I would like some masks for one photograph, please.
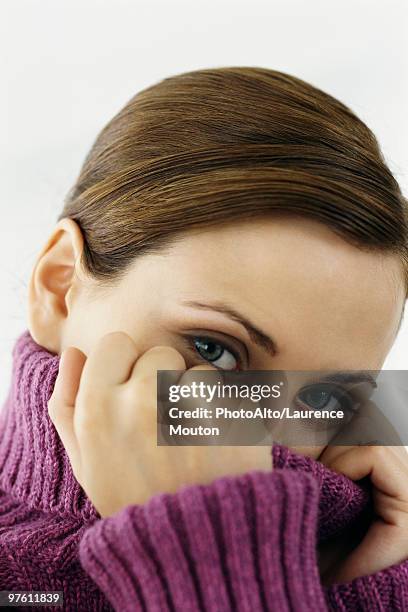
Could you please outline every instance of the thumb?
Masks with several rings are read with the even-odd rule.
[[[48,403],[48,413],[69,456],[74,472],[79,466],[79,448],[74,428],[74,417],[76,396],[78,392],[83,368],[87,359],[85,354],[80,350],[74,347],[68,347],[62,351],[59,363],[59,369],[53,391]]]

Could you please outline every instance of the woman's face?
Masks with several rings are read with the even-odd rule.
[[[37,342],[58,353],[71,344],[88,354],[100,336],[110,331],[123,330],[131,336],[142,353],[154,345],[171,345],[182,354],[188,367],[208,363],[224,369],[278,370],[309,370],[380,369],[395,339],[404,305],[405,296],[401,263],[395,255],[364,252],[347,243],[324,226],[306,218],[273,218],[258,219],[187,232],[161,254],[148,254],[137,259],[115,288],[101,289],[87,277],[79,267],[79,256],[83,242],[77,223],[66,219],[60,221],[53,238],[39,258],[31,279],[29,301],[30,331]]]

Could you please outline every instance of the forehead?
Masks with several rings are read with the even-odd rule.
[[[288,350],[296,347],[298,360],[304,350],[308,365],[315,359],[315,367],[378,368],[393,343],[404,302],[404,289],[401,263],[395,255],[363,251],[348,243],[321,224],[311,220],[299,218],[263,218],[189,232],[169,250],[168,265],[172,267],[172,274],[163,282],[172,284],[175,293],[202,299],[223,299],[231,303]]]

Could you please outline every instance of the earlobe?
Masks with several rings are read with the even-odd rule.
[[[63,326],[70,314],[71,300],[80,276],[79,266],[83,247],[83,236],[77,223],[71,219],[65,218],[58,222],[51,235],[41,251],[33,268],[29,284],[28,295],[28,326],[33,339],[39,344],[51,352],[59,353],[60,349]]]

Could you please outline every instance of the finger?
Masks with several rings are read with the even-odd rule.
[[[186,364],[183,357],[174,347],[158,345],[153,347],[152,347],[142,354],[134,365],[130,379],[139,381],[147,379],[156,379],[158,370],[169,370],[186,371]]]
[[[134,365],[129,379],[123,387],[123,408],[122,413],[126,426],[129,431],[135,430],[142,433],[145,444],[157,439],[157,423],[166,423],[169,392],[170,386],[177,383],[181,371],[185,370],[185,362],[181,354],[174,347],[157,345],[149,349],[141,355]],[[164,371],[162,379],[158,377],[158,370]],[[160,394],[158,394],[158,382],[160,386]]]
[[[359,410],[349,423],[348,423],[338,432],[331,438],[329,443],[323,450],[317,459],[322,463],[328,467],[332,466],[338,458],[353,449],[369,443],[376,444],[378,433],[376,424],[367,414],[367,403],[359,408]]]
[[[88,357],[84,370],[83,377],[83,384],[91,388],[99,391],[109,386],[113,386],[123,384],[129,379],[134,365],[139,355],[138,350],[135,343],[127,333],[120,331],[115,331],[104,335],[98,341]]]
[[[368,400],[361,404],[358,411],[351,421],[344,427],[330,440],[330,444],[325,448],[319,457],[319,461],[328,466],[338,457],[355,447],[359,448],[362,445],[371,445],[388,446],[382,441],[386,439],[390,450],[401,455],[401,451],[405,451],[404,447],[390,445],[398,444],[397,434],[388,421],[372,400]]]
[[[384,446],[401,445],[401,440],[396,431],[389,421],[382,412],[372,400],[368,400],[360,404],[355,416],[346,424],[330,442],[331,445],[337,445],[352,446],[364,444],[375,444]]]
[[[206,393],[207,385],[213,386],[223,381],[222,371],[208,363],[194,366],[183,372],[178,381],[179,388],[185,388],[186,392],[176,404],[181,416],[177,418],[177,423],[183,427],[210,427],[218,425],[214,416],[214,402],[210,401],[210,396]],[[192,446],[197,443],[197,437],[187,435],[182,437],[183,443],[191,442]],[[198,413],[194,411],[198,408],[202,409]],[[189,413],[197,416],[191,417],[187,416]],[[208,440],[209,444],[217,440]]]
[[[222,371],[208,363],[209,364],[202,364],[189,368],[182,373],[178,381],[179,386],[184,385],[189,386],[195,383],[211,384],[212,385],[223,382],[223,376]]]
[[[181,374],[185,371],[186,365],[183,357],[174,347],[157,345],[149,349],[139,357],[133,367],[131,375],[126,385],[127,389],[127,393],[136,398],[144,405],[157,406],[157,385],[158,371],[164,371],[166,375],[165,379],[161,379],[160,400],[166,401],[168,396],[165,390],[169,391],[165,385],[176,384]]]
[[[407,498],[406,489],[406,485],[408,474],[407,465],[394,453],[390,447],[378,446],[360,446],[358,447],[353,447],[347,451],[340,454],[336,457],[326,463],[329,468],[341,473],[353,480],[358,480],[366,476],[370,477],[372,483],[376,488],[384,493],[393,497],[402,497]]]
[[[319,462],[324,464],[329,467],[339,456],[344,454],[355,448],[361,448],[361,446],[371,446],[368,444],[360,444],[362,445],[344,446],[341,445],[337,446],[326,446],[318,457]],[[408,452],[404,446],[390,446],[386,448],[388,448],[389,452],[394,454],[398,459],[401,462],[408,466]]]
[[[75,403],[80,383],[81,376],[86,360],[86,355],[81,351],[74,347],[67,347],[62,353],[59,362],[59,369],[58,373],[52,394],[48,403],[48,413],[69,456],[72,465],[75,469],[79,464],[79,449],[74,427],[74,421]]]

